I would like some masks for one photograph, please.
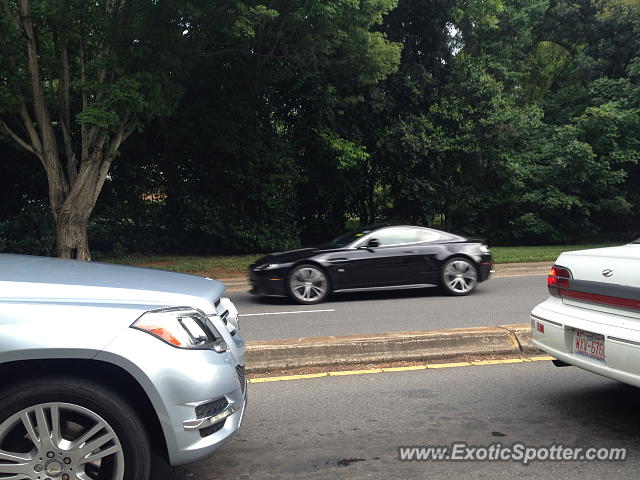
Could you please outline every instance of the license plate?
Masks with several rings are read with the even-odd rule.
[[[606,362],[605,345],[604,337],[603,335],[577,330],[576,329],[574,337],[574,353],[580,355],[602,362]]]

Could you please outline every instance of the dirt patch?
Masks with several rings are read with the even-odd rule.
[[[177,266],[177,262],[173,261],[156,261],[154,262],[148,262],[136,263],[132,264],[132,265],[140,267],[149,267],[170,266]]]
[[[234,278],[247,277],[246,272],[236,270],[223,267],[214,267],[206,271],[195,272],[194,274],[201,276],[215,279],[230,278]]]
[[[186,270],[181,272],[184,273],[216,279],[227,278],[237,278],[242,277],[246,278],[246,272],[236,270],[223,267],[213,267],[203,271],[190,271]],[[155,262],[143,262],[131,264],[134,266],[151,268],[156,267],[178,267],[178,262],[174,261],[157,261]]]

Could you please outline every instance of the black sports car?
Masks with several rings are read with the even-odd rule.
[[[363,291],[441,286],[448,294],[461,296],[471,293],[478,284],[489,277],[492,265],[491,254],[486,244],[481,240],[467,238],[424,227],[379,225],[363,228],[343,235],[324,245],[271,254],[260,259],[250,266],[249,275],[252,286],[252,293],[267,296],[289,296],[299,304],[313,304],[321,302],[332,292]]]

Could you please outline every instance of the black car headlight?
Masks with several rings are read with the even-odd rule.
[[[260,271],[276,269],[281,267],[285,265],[283,264],[268,263],[260,265],[254,267],[253,271]]]

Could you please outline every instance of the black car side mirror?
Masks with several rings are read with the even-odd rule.
[[[379,246],[379,242],[378,240],[374,238],[375,239],[371,239],[365,244],[361,244],[363,245],[358,246],[358,249],[367,249],[375,248]]]

